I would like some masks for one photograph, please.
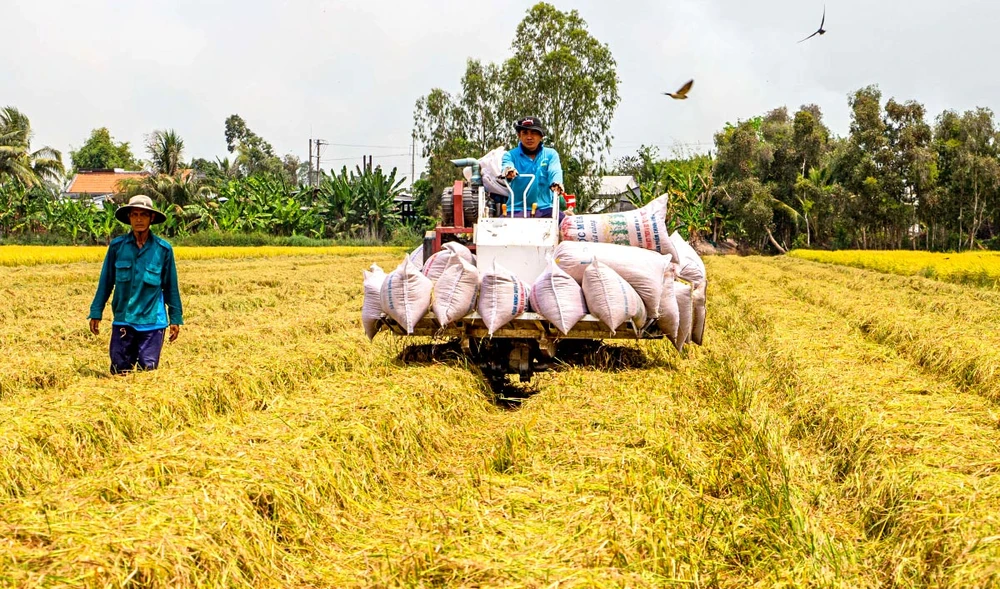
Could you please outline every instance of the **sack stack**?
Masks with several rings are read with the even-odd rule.
[[[676,232],[668,234],[666,219],[667,194],[634,211],[566,216],[560,226],[561,239],[547,268],[531,286],[498,263],[480,274],[476,267],[475,256],[464,246],[456,242],[446,243],[441,250],[423,261],[422,248],[415,249],[392,274],[385,274],[375,265],[364,273],[364,299],[361,320],[370,339],[376,334],[380,313],[390,316],[411,334],[416,323],[431,309],[440,327],[448,326],[476,309],[491,335],[529,309],[543,316],[560,332],[567,335],[586,314],[593,314],[614,334],[629,320],[638,337],[653,325],[681,351],[687,343],[702,344],[705,330],[708,285],[705,265],[694,249]]]

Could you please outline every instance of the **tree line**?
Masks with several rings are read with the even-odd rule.
[[[666,192],[673,196],[678,216],[675,223],[690,235],[715,241],[733,239],[757,251],[784,252],[791,248],[956,250],[1000,247],[1000,129],[990,108],[977,108],[964,112],[944,111],[929,123],[925,107],[917,101],[884,100],[878,86],[867,86],[850,94],[851,122],[847,137],[835,137],[824,123],[820,107],[807,104],[791,115],[785,106],[726,127],[715,134],[713,155],[664,159],[648,146],[614,163],[613,172],[634,175],[642,185],[638,205]]]
[[[105,243],[122,230],[114,218],[114,209],[135,194],[147,194],[163,211],[168,219],[157,230],[172,238],[210,230],[225,233],[258,233],[276,236],[303,236],[308,238],[376,242],[387,241],[395,232],[413,233],[400,214],[395,200],[404,190],[405,178],[376,167],[320,171],[318,184],[307,185],[308,167],[291,154],[279,159],[269,143],[251,130],[240,116],[232,115],[225,122],[225,136],[232,158],[184,160],[184,140],[173,130],[157,130],[147,135],[144,146],[148,159],[143,162],[136,158],[127,142],[116,142],[107,128],[94,129],[83,146],[70,152],[73,164],[69,176],[83,170],[116,169],[145,170],[147,174],[119,181],[111,202],[97,204],[88,199],[64,198],[63,185],[66,174],[61,153],[49,147],[32,150],[30,118],[13,106],[0,110],[0,239],[66,241],[74,243]],[[410,224],[423,222],[417,217]]]
[[[612,143],[610,122],[619,104],[617,65],[609,47],[592,36],[577,10],[563,12],[544,2],[531,7],[515,30],[510,57],[496,64],[469,59],[456,92],[434,87],[415,103],[413,135],[421,143],[428,167],[413,186],[417,216],[410,224],[418,230],[435,224],[441,192],[461,175],[449,159],[482,155],[496,147],[517,144],[511,122],[527,114],[541,115],[550,131],[547,142],[561,153],[568,191],[576,193],[579,212],[600,211],[606,204],[595,197],[601,174],[633,175],[641,188],[627,197],[638,207],[665,193],[670,194],[668,224],[692,240],[734,241],[745,250],[778,253],[794,248],[918,248],[941,250],[1000,247],[1000,131],[990,108],[943,112],[930,121],[923,105],[914,100],[884,99],[878,86],[863,87],[848,95],[852,121],[847,136],[835,136],[825,124],[820,106],[806,104],[793,113],[784,107],[726,125],[714,135],[714,149],[706,154],[661,154],[650,146],[611,163],[604,157]],[[184,141],[172,130],[154,130],[143,144],[148,159],[140,163],[127,143],[116,142],[106,128],[95,129],[85,144],[70,153],[74,168],[147,168],[149,175],[122,183],[118,202],[140,192],[164,205],[169,220],[163,229],[171,236],[208,230],[383,240],[404,225],[393,200],[402,192],[403,179],[377,168],[322,172],[318,186],[305,185],[308,167],[292,154],[282,158],[236,114],[224,121],[228,158],[184,160]],[[0,238],[53,233],[98,242],[117,230],[110,212],[94,210],[88,203],[57,198],[65,171],[59,151],[31,146],[30,120],[16,108],[0,110]]]
[[[547,143],[560,151],[566,171],[566,188],[576,194],[580,211],[599,210],[607,204],[595,200],[598,177],[603,174],[635,175],[641,187],[639,195],[628,195],[637,207],[664,193],[670,193],[669,223],[691,239],[733,240],[748,250],[780,253],[796,247],[839,248],[921,248],[939,250],[1000,247],[1000,134],[992,110],[980,107],[966,112],[945,111],[930,123],[924,106],[913,100],[884,99],[877,85],[861,88],[848,96],[852,122],[847,137],[834,136],[824,122],[820,106],[806,104],[793,113],[783,106],[744,121],[728,124],[714,135],[714,149],[708,154],[677,154],[664,158],[652,146],[608,164],[599,157],[611,144],[610,119],[619,102],[616,63],[609,48],[592,37],[577,11],[563,12],[543,2],[528,10],[511,43],[511,58],[494,65],[469,58],[457,92],[435,88],[415,102],[414,132],[430,162],[425,177],[432,187],[426,209],[435,211],[435,197],[457,177],[449,159],[483,154],[496,147],[517,145],[511,122],[530,113],[542,116],[551,131]]]

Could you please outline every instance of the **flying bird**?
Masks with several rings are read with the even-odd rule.
[[[809,36],[797,42],[799,43],[803,42],[817,35],[823,35],[827,31],[823,27],[825,23],[825,5],[824,7],[823,14],[820,26],[818,30]]]
[[[686,83],[678,90],[674,93],[664,92],[663,94],[675,99],[680,100],[687,99],[687,94],[693,86],[693,79]]]

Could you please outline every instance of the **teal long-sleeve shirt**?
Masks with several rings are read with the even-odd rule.
[[[563,173],[559,156],[555,149],[543,146],[533,159],[525,154],[520,143],[517,147],[505,153],[502,160],[502,169],[514,168],[521,175],[530,174],[535,176],[534,180],[530,185],[526,200],[527,208],[530,210],[532,204],[537,204],[539,209],[551,208],[553,204],[553,192],[550,187],[554,183],[563,185]],[[524,201],[524,190],[529,187],[530,179],[523,176],[519,176],[510,183],[515,195],[511,204],[515,213],[522,211]]]
[[[154,326],[162,321],[164,302],[168,310],[170,324],[183,325],[183,314],[173,250],[170,244],[152,233],[141,249],[137,245],[134,233],[130,232],[111,241],[104,262],[97,290],[90,309],[89,319],[102,319],[104,307],[110,297],[115,323],[136,326]]]

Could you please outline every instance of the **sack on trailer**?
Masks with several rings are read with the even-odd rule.
[[[596,243],[612,243],[622,245],[629,245],[655,251],[661,254],[670,254],[677,260],[677,253],[670,239],[666,224],[667,195],[663,195],[640,208],[632,211],[597,214],[583,214],[566,216],[560,226],[561,239],[565,241],[576,241]]]
[[[447,249],[443,249],[431,255],[424,264],[422,270],[423,275],[433,282],[436,282],[445,269],[455,260],[460,259],[459,256],[452,251]]]
[[[423,245],[419,245],[409,253],[408,258],[417,266],[422,268],[424,263],[424,258],[423,254],[424,250]]]
[[[462,259],[474,266],[476,265],[476,258],[467,247],[460,243],[456,242],[449,242],[442,245],[442,249],[429,257],[422,267],[422,273],[433,281],[437,281],[444,270],[456,259]]]
[[[377,324],[383,314],[381,300],[381,289],[386,277],[385,272],[376,264],[372,264],[369,270],[363,270],[363,288],[362,323],[367,336],[371,341],[377,333]]]
[[[493,267],[482,274],[479,298],[477,305],[478,312],[488,329],[488,333],[492,335],[499,329],[511,321],[526,310],[529,295],[529,288],[515,274],[494,261]]]
[[[412,334],[415,326],[430,308],[433,283],[421,273],[419,268],[407,257],[393,272],[387,275],[381,289],[381,303],[383,312],[390,316],[406,330],[408,334]]]
[[[678,264],[679,268],[677,273],[678,277],[693,284],[703,282],[707,278],[705,265],[702,259],[686,240],[679,233],[675,232],[669,237],[679,255],[673,260]]]
[[[698,345],[702,345],[706,321],[707,281],[703,280],[696,285],[693,291],[692,296],[693,315],[691,341]]]
[[[692,292],[691,286],[685,282],[677,281],[674,285],[674,289],[679,311],[679,321],[678,330],[675,342],[674,342],[678,352],[682,351],[685,344],[690,340],[693,321],[693,315]]]
[[[475,256],[466,246],[459,242],[452,241],[442,244],[442,250],[448,250],[457,255],[470,264],[475,264]]]
[[[599,258],[601,263],[615,271],[633,287],[643,301],[648,319],[658,318],[665,274],[669,271],[671,258],[652,251],[634,247],[603,243],[564,242],[557,246],[554,252],[554,258],[558,266],[582,284],[585,270],[594,259]]]
[[[535,281],[531,288],[530,300],[532,310],[540,314],[553,324],[562,334],[567,334],[588,312],[583,290],[579,283],[571,276],[558,266],[555,261],[551,261],[546,269]]]
[[[432,309],[439,324],[443,327],[450,324],[471,312],[475,307],[475,300],[479,285],[479,274],[475,266],[457,256],[444,270],[438,280],[434,283]]]
[[[659,314],[657,318],[657,325],[661,332],[672,342],[676,345],[680,320],[680,313],[675,291],[675,272],[673,264],[668,264],[664,277],[662,294],[660,299]]]
[[[589,312],[602,321],[610,330],[613,335],[621,325],[632,318],[637,330],[644,328],[646,321],[646,313],[644,304],[634,288],[614,270],[595,259],[588,265],[584,272],[583,289],[586,302]]]

